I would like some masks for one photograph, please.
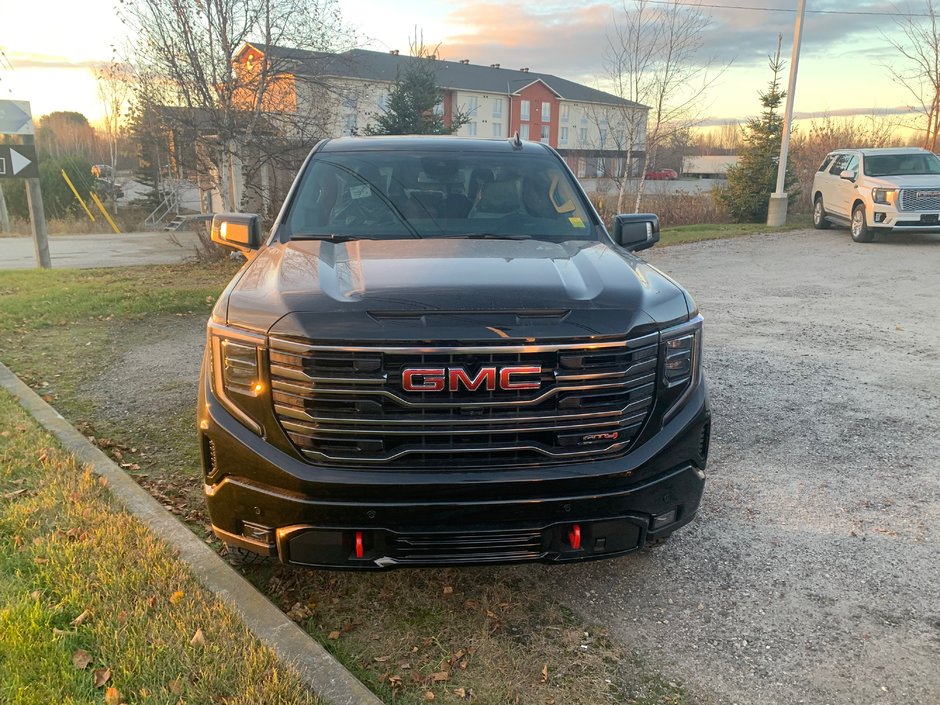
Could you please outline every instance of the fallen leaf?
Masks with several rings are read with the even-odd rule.
[[[548,665],[546,662],[541,670],[541,675],[540,682],[545,683],[549,677]]]
[[[434,700],[435,698],[435,694],[431,691],[426,691],[424,695],[425,700],[430,701]]]
[[[108,480],[106,476],[102,475],[98,477],[98,484],[103,487],[108,485]]]
[[[121,701],[121,697],[119,692],[117,688],[112,686],[107,688],[105,695],[105,705],[120,705]]]
[[[198,628],[191,639],[190,644],[194,646],[205,646],[205,636],[203,630],[200,628]]]
[[[110,668],[105,668],[103,669],[96,669],[93,673],[93,684],[96,689],[102,687],[111,679],[111,672]]]
[[[375,662],[382,663],[386,662],[390,660],[391,656],[378,656],[373,659]]]
[[[36,557],[32,560],[35,564],[40,565],[45,564],[49,562],[49,559],[44,557]]]
[[[449,675],[447,671],[440,671],[430,674],[429,679],[433,682],[443,682],[449,680]]]
[[[92,612],[88,609],[85,609],[81,614],[71,621],[71,626],[80,626],[92,616]]]
[[[72,661],[75,668],[82,670],[86,668],[93,660],[91,655],[86,651],[78,648],[72,655]]]
[[[178,604],[183,598],[185,594],[183,591],[177,590],[170,596],[169,601],[172,604]]]
[[[28,488],[23,488],[18,490],[12,491],[3,495],[3,499],[8,500],[24,494],[28,492]]]
[[[181,679],[174,679],[167,684],[168,689],[175,695],[181,695],[183,690],[183,684]]]
[[[389,683],[393,688],[401,686],[402,680],[399,675],[391,675],[388,680]]]
[[[469,599],[465,601],[464,605],[467,609],[471,610],[475,610],[479,608],[479,603],[477,600]]]
[[[488,618],[494,619],[498,619],[498,615],[494,612],[486,608],[485,613]]]
[[[452,586],[444,586],[443,591],[443,595],[448,595],[453,594],[454,590]]]
[[[452,691],[454,695],[458,696],[460,698],[466,698],[466,689],[462,687],[458,688],[457,688]]]
[[[900,325],[896,325],[896,331],[902,331],[905,329]]]
[[[72,635],[76,632],[72,631],[63,630],[56,628],[52,628],[52,632],[54,636],[63,636]]]
[[[333,640],[339,639],[341,632],[337,630],[333,630],[335,631],[331,631],[328,635],[328,639]]]
[[[463,660],[459,662],[458,666],[461,670],[465,670],[467,668],[468,664],[467,660]]]
[[[30,593],[31,598],[35,600],[39,600],[41,597],[41,593],[38,589]]]

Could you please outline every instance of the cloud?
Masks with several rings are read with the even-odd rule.
[[[621,3],[596,2],[582,7],[528,0],[507,0],[503,2],[459,0],[448,19],[448,24],[463,28],[443,39],[442,54],[449,60],[469,59],[473,63],[488,65],[496,62],[509,68],[530,67],[534,71],[550,73],[589,83],[604,78],[604,54],[615,18],[623,12]],[[701,7],[701,11],[711,19],[710,25],[701,35],[700,61],[723,65],[731,62],[735,67],[763,65],[776,48],[778,34],[783,36],[782,54],[789,60],[795,20],[794,3],[790,0],[741,0],[741,4],[761,7],[764,11]],[[804,24],[802,53],[826,56],[877,53],[883,57],[892,56],[880,31],[895,27],[890,19],[868,15],[822,14],[806,14]],[[885,13],[885,4],[852,0],[818,0],[812,9]],[[662,10],[662,5],[649,4],[650,11]],[[626,0],[628,8],[633,0]]]
[[[859,117],[883,117],[909,115],[917,114],[921,112],[909,106],[899,106],[890,108],[856,107],[804,112],[794,112],[793,119],[798,120],[817,119],[829,117],[846,117],[850,118]],[[743,122],[740,117],[712,117],[697,124],[698,127],[710,127],[723,126],[729,123]]]
[[[91,69],[103,67],[109,63],[105,61],[88,59],[73,60],[63,57],[53,55],[7,51],[5,56],[14,69]]]

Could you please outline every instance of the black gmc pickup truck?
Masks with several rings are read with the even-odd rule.
[[[562,562],[621,555],[662,539],[693,519],[703,493],[711,419],[701,365],[702,320],[690,295],[675,282],[632,254],[660,238],[656,215],[618,215],[610,234],[558,153],[541,143],[442,137],[340,138],[322,142],[309,154],[269,234],[262,236],[257,215],[221,214],[213,220],[212,240],[245,253],[249,259],[222,294],[208,324],[198,415],[206,497],[214,530],[234,554],[274,556],[291,564],[356,569],[533,561]]]

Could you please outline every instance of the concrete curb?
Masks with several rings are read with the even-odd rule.
[[[88,466],[97,474],[106,478],[111,491],[123,507],[174,549],[203,585],[239,613],[246,625],[257,638],[272,649],[282,662],[294,668],[303,682],[327,705],[384,705],[381,701],[321,646],[270,602],[244,578],[160,504],[99,449],[92,444],[5,366],[0,362],[0,386],[9,391],[29,414],[56,438],[79,462]]]

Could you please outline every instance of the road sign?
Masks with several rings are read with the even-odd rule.
[[[26,101],[0,100],[0,134],[30,135],[34,134],[34,129],[31,114],[30,102]]]
[[[35,147],[23,145],[0,145],[0,179],[39,178],[39,173]]]

